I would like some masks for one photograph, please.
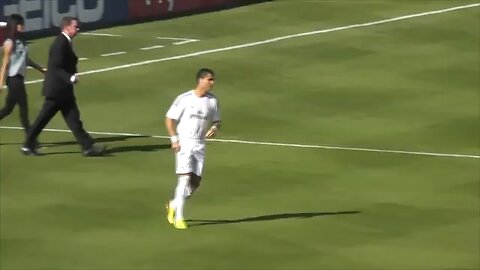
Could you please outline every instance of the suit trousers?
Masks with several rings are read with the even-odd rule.
[[[18,103],[20,116],[21,123],[27,133],[30,125],[28,114],[28,107],[26,90],[24,81],[24,77],[21,75],[11,77],[7,77],[6,81],[8,88],[8,93],[6,97],[4,107],[0,111],[0,120],[9,115],[13,110]]]
[[[88,150],[93,146],[94,142],[93,138],[87,133],[83,127],[83,123],[80,119],[80,113],[75,99],[61,100],[53,99],[47,97],[39,113],[37,118],[30,128],[26,138],[25,145],[26,147],[33,148],[36,140],[42,130],[55,115],[59,111],[60,111],[67,125],[72,132],[77,141],[81,146],[82,150]]]

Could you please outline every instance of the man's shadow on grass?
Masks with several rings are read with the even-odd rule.
[[[356,214],[360,214],[360,211],[339,211],[337,212],[311,212],[289,213],[273,214],[269,215],[265,215],[235,219],[191,219],[186,221],[190,222],[188,226],[201,226],[210,225],[229,224],[233,224],[250,222],[269,221],[285,219],[292,219],[296,218],[301,219],[318,217],[323,216],[343,215]]]
[[[115,153],[128,152],[138,151],[143,152],[151,152],[170,148],[170,144],[153,144],[149,145],[135,145],[123,146],[107,147],[103,155],[97,157],[109,157],[114,156]],[[125,141],[130,139],[145,138],[150,138],[150,136],[113,136],[109,137],[101,137],[95,139],[95,143],[103,143]],[[42,147],[45,147],[45,149],[50,148],[61,146],[73,145],[77,145],[79,143],[76,141],[64,141],[60,142],[57,142],[41,144]],[[46,155],[71,154],[77,154],[80,152],[70,151],[59,151],[55,152],[50,152],[43,154]]]
[[[93,140],[97,143],[105,143],[110,142],[125,141],[132,138],[148,138],[151,136],[111,136],[109,137],[104,137],[96,138]],[[75,140],[70,140],[70,141],[48,142],[40,143],[41,146],[46,148],[60,146],[76,145],[79,143]],[[0,143],[0,145],[23,145],[23,142],[11,142],[9,143]]]
[[[95,143],[103,143],[114,142],[125,141],[134,138],[148,138],[151,136],[112,136],[108,137],[104,137],[94,138]],[[51,142],[47,143],[41,143],[42,146],[49,147],[64,146],[73,145],[77,145],[78,143],[75,139],[70,141]]]

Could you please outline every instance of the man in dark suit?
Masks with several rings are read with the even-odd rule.
[[[44,104],[35,121],[27,134],[25,143],[21,150],[26,155],[32,155],[36,156],[41,154],[36,149],[35,141],[40,133],[57,112],[60,111],[69,128],[82,148],[82,154],[85,156],[98,156],[103,154],[105,150],[105,146],[95,146],[93,138],[84,130],[76,100],[74,93],[74,84],[78,83],[77,72],[77,67],[78,59],[73,50],[71,42],[79,30],[79,20],[73,17],[63,17],[61,24],[62,33],[56,37],[49,50],[48,68],[46,74],[43,84],[43,94],[45,98]]]

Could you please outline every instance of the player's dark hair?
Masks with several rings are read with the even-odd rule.
[[[200,68],[196,74],[196,79],[198,82],[198,79],[206,77],[207,75],[211,75],[213,76],[215,75],[213,71],[214,70],[212,70],[208,68],[201,68],[201,70]]]

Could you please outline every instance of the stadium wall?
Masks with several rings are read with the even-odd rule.
[[[82,24],[81,27],[83,31],[109,27],[116,25],[129,24],[154,20],[164,19],[229,8],[260,2],[270,1],[272,0],[0,0],[0,21],[4,21],[7,16],[14,13],[22,15],[26,21],[26,31],[29,38],[52,35],[58,33],[58,28],[61,18],[65,16],[73,16],[79,18]],[[3,43],[4,32],[5,28],[0,27],[0,41]]]

